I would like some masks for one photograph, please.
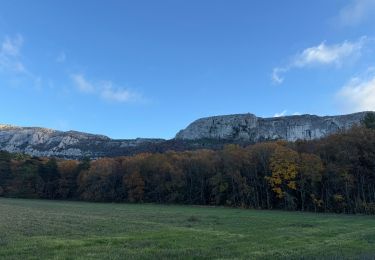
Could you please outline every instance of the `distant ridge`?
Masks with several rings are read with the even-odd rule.
[[[249,113],[208,117],[196,120],[178,133],[175,138],[171,140],[142,138],[123,140],[112,139],[106,136],[73,131],[60,131],[38,127],[21,127],[4,124],[0,124],[0,149],[16,153],[24,153],[34,156],[52,156],[68,158],[81,158],[87,156],[93,158],[108,156],[114,156],[129,155],[141,152],[161,152],[171,149],[183,150],[188,149],[210,148],[211,143],[206,144],[207,140],[213,141],[216,145],[233,142],[240,143],[252,143],[267,140],[280,140],[295,141],[299,139],[304,140],[311,140],[321,138],[337,132],[349,129],[355,125],[359,125],[367,113],[374,112],[361,112],[351,114],[334,116],[298,115],[268,118],[262,118]]]
[[[317,139],[337,132],[341,130],[345,130],[350,128],[354,125],[359,125],[368,112],[361,112],[346,115],[330,116],[318,116],[309,114],[267,118],[258,117],[253,114],[241,114],[217,116],[202,118],[195,121],[186,128],[182,130],[176,135],[176,139],[190,140],[205,139],[210,139],[239,140],[257,142],[265,140],[283,139],[289,141],[295,141],[299,139],[308,140]]]

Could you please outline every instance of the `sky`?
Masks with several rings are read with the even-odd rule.
[[[318,0],[312,1],[290,0],[157,0],[79,0],[50,1],[46,0],[2,0],[0,4],[0,123],[24,126],[38,126],[62,130],[74,130],[100,134],[122,139],[142,137],[173,138],[176,133],[198,118],[216,115],[251,113],[264,118],[298,114],[333,115],[363,111],[375,110],[375,0]]]

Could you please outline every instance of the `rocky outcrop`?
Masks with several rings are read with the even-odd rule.
[[[86,156],[94,158],[104,156],[111,156],[131,154],[135,148],[141,147],[162,142],[162,139],[149,139],[115,140],[102,135],[97,135],[73,131],[64,132],[44,128],[32,127],[19,127],[8,125],[0,125],[0,149],[15,153],[25,153],[34,156],[52,156],[70,158],[80,158]]]
[[[130,155],[142,152],[163,152],[169,150],[175,150],[180,151],[206,148],[217,149],[228,143],[240,143],[244,144],[266,140],[276,140],[280,139],[289,141],[318,139],[334,133],[340,132],[360,124],[367,112],[338,116],[326,116],[322,117],[311,115],[290,116],[273,118],[263,118],[250,114],[243,114],[211,117],[199,119],[192,123],[185,129],[180,131],[173,140],[153,139],[143,139],[117,140],[104,136],[72,131],[63,132],[44,128],[32,127],[19,127],[8,125],[0,125],[0,149],[15,153],[24,153],[34,156],[51,156],[69,158],[81,158],[85,156],[93,158],[108,156],[115,156]]]
[[[265,118],[257,117],[252,114],[242,114],[210,117],[199,119],[190,124],[186,129],[182,130],[176,135],[176,139],[189,140],[210,139],[237,140],[253,142],[257,142],[265,140],[276,140],[280,139],[289,141],[318,139],[337,132],[349,129],[354,125],[359,125],[368,111],[346,115],[334,116],[325,116],[321,117],[314,115],[305,115]]]

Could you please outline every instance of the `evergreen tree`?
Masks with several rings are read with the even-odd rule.
[[[373,129],[375,129],[375,114],[374,112],[370,112],[366,114],[363,120],[363,124],[364,124],[366,128]]]

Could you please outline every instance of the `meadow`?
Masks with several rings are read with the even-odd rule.
[[[159,259],[163,258],[204,259],[364,259],[373,259],[375,255],[375,216],[319,214],[311,213],[241,209],[218,207],[183,206],[170,205],[98,203],[0,198],[0,259]]]

